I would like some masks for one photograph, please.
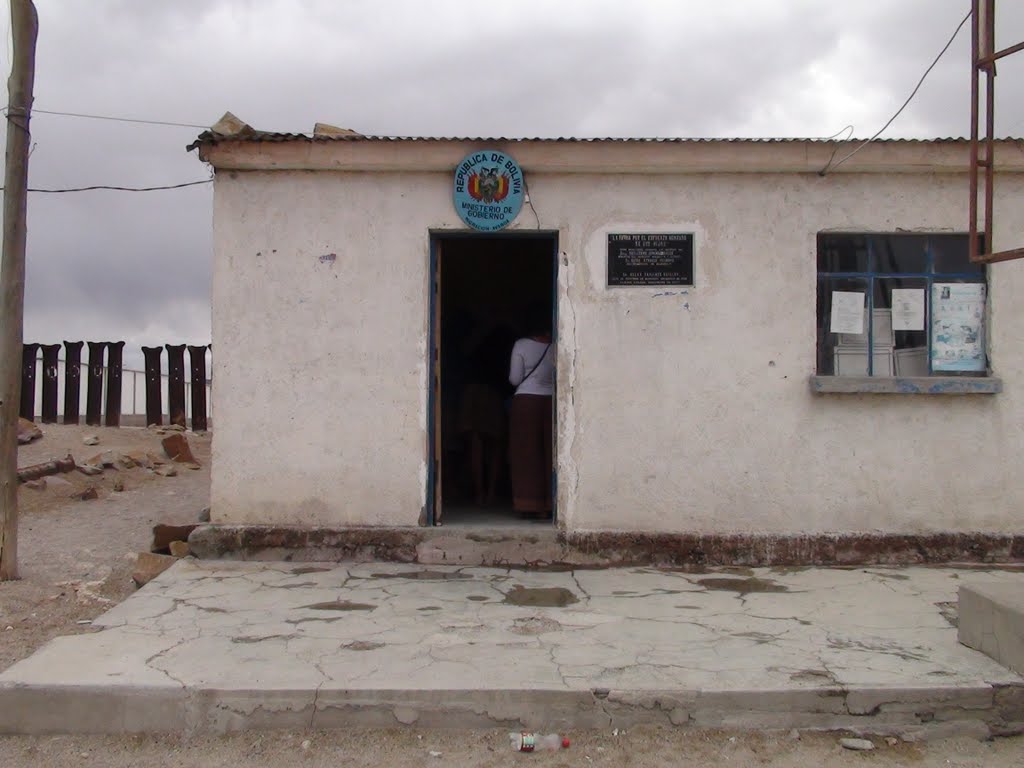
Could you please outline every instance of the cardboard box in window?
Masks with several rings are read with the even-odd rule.
[[[876,347],[887,346],[891,348],[894,343],[893,334],[891,309],[873,309],[873,342]],[[838,344],[843,347],[866,347],[868,343],[867,327],[863,334],[838,334]]]
[[[834,354],[833,363],[835,376],[869,376],[867,351],[865,347],[849,347],[837,346],[833,348]],[[893,376],[893,351],[891,346],[881,347],[876,345],[873,355],[873,376],[889,377]]]
[[[928,356],[927,347],[912,347],[910,348],[898,349],[894,351],[894,363],[896,376],[903,377],[928,376]]]

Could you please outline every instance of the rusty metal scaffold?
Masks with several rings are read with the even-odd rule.
[[[996,51],[995,46],[995,0],[972,0],[972,56],[970,165],[969,172],[970,194],[969,218],[970,234],[970,258],[972,262],[991,263],[1024,258],[1024,247],[992,253],[994,175],[995,171],[994,152],[994,116],[996,60],[1024,50],[1024,42]],[[984,169],[984,229],[979,233],[978,225],[979,169]],[[986,128],[984,142],[979,139],[980,100],[981,93],[980,79],[985,77],[985,96]],[[979,253],[979,234],[984,235],[982,242],[987,253]],[[984,157],[980,152],[984,145]]]

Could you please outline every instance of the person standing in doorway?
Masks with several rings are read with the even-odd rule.
[[[514,509],[526,517],[538,519],[550,519],[552,512],[552,465],[553,461],[552,418],[552,404],[555,368],[555,352],[552,342],[550,314],[541,308],[532,308],[528,315],[527,335],[517,340],[512,349],[509,377],[509,382],[516,388],[510,411],[509,438],[509,455]]]
[[[468,363],[468,374],[459,415],[459,430],[465,437],[469,453],[469,467],[475,503],[481,507],[494,505],[505,454],[508,416],[504,404],[508,394],[505,369],[515,337],[511,330],[497,324],[482,323],[466,344],[465,356]]]

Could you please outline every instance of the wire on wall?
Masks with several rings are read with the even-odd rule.
[[[81,192],[99,190],[105,190],[135,192],[144,192],[170,190],[213,183],[213,178],[171,185],[144,187],[131,187],[111,185],[95,185],[72,188],[28,188],[28,192],[49,193],[60,193]],[[4,187],[0,187],[1,192]]]
[[[823,139],[825,141],[830,141],[838,137],[843,134],[847,134],[841,141],[843,142],[848,141],[852,138],[854,131],[854,126],[851,124],[846,126],[836,133]],[[826,169],[830,166],[838,151],[839,147],[839,143],[836,143],[831,154],[828,162],[825,167]],[[824,176],[824,171],[820,174]]]
[[[536,229],[540,230],[541,228],[540,220],[537,211],[532,202],[532,196],[529,190],[529,184],[524,173],[523,173],[525,197],[526,201],[535,216],[536,222]]]
[[[908,105],[917,93],[927,76],[950,47],[964,25],[971,16],[970,10],[961,21],[945,45],[923,74],[911,93],[903,104],[876,134],[861,144],[838,162],[832,163],[835,153],[818,175],[824,177],[828,171],[844,163],[866,146],[877,139],[895,120]]]

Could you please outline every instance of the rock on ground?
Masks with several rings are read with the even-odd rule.
[[[856,738],[842,738],[840,741],[840,745],[845,749],[857,751],[868,751],[876,749],[874,744],[871,740]]]
[[[156,525],[152,528],[153,540],[150,551],[154,553],[168,554],[171,543],[176,541],[181,542],[186,542],[190,534],[198,526],[194,524],[176,525],[161,524]]]
[[[43,434],[40,428],[32,421],[19,417],[18,422],[18,426],[17,437],[19,445],[31,443],[33,441],[42,438]]]
[[[176,557],[148,552],[140,552],[138,556],[135,568],[132,573],[132,578],[136,585],[141,587],[166,570],[177,561]]]
[[[172,541],[169,545],[169,550],[171,555],[176,558],[183,558],[189,556],[190,552],[190,548],[187,541]]]
[[[163,439],[162,444],[165,453],[167,457],[178,463],[189,464],[197,464],[186,437],[180,433],[175,433]]]
[[[106,468],[115,468],[115,461],[113,451],[105,451],[91,457],[84,462],[85,464],[97,467]]]

